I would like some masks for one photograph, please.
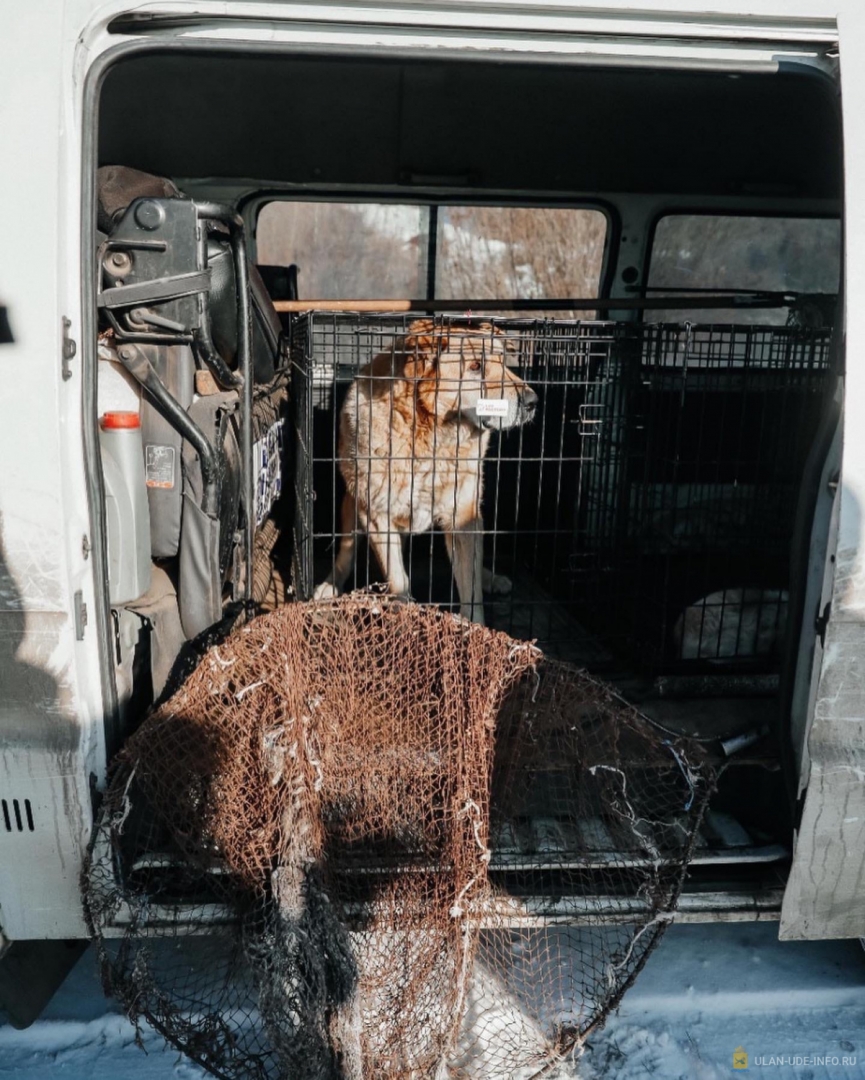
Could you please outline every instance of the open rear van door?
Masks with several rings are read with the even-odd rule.
[[[799,794],[802,801],[792,866],[784,897],[780,929],[781,939],[845,938],[865,935],[865,558],[862,517],[865,500],[865,436],[859,418],[865,396],[865,367],[862,363],[865,329],[860,293],[865,284],[865,133],[857,119],[865,101],[865,75],[859,62],[865,43],[865,13],[851,5],[838,19],[842,111],[844,135],[845,221],[843,308],[845,333],[840,336],[847,353],[843,417],[822,469],[816,494],[816,519],[832,515],[822,585],[806,599],[797,680],[805,688],[793,695],[793,731],[800,727]],[[811,673],[803,662],[809,634],[813,644]]]

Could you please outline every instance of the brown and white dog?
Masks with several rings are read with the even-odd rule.
[[[341,542],[330,576],[315,589],[316,600],[337,595],[353,569],[357,532],[363,530],[386,576],[390,593],[409,596],[410,586],[403,559],[402,540],[410,534],[438,528],[443,531],[463,615],[483,623],[482,591],[509,592],[510,582],[483,569],[483,525],[481,513],[483,463],[492,431],[517,427],[532,419],[538,399],[534,391],[505,365],[507,341],[502,332],[487,322],[472,328],[438,327],[431,319],[411,322],[407,334],[358,373],[340,413],[339,464],[346,486],[341,515]]]

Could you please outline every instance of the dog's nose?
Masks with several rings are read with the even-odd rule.
[[[522,390],[522,401],[525,407],[530,408],[534,408],[538,402],[538,396],[534,390],[531,387],[527,386]]]

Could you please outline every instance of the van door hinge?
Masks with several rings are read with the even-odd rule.
[[[83,599],[83,592],[79,590],[75,592],[73,600],[76,640],[81,641],[84,639],[85,630],[88,620],[87,606]]]
[[[69,331],[71,327],[71,320],[64,316],[62,320],[62,377],[65,382],[72,377],[72,371],[70,366],[70,362],[76,354],[77,348],[75,340],[71,338]]]

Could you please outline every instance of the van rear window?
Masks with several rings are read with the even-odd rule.
[[[668,215],[659,220],[654,234],[648,283],[650,289],[683,289],[760,290],[832,295],[838,292],[841,261],[841,225],[838,219],[707,215]],[[787,308],[774,309],[658,310],[646,312],[647,322],[682,321],[784,323],[787,319]]]

